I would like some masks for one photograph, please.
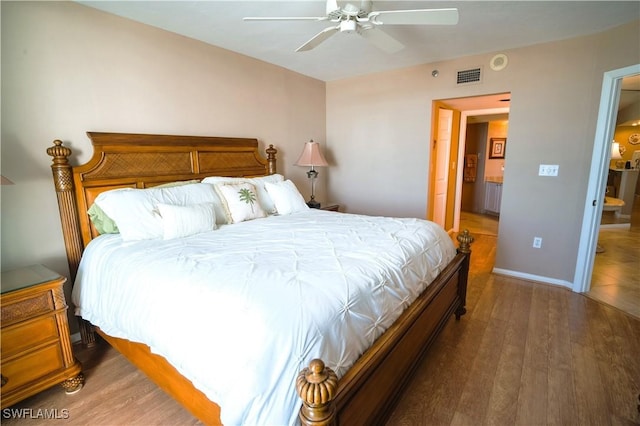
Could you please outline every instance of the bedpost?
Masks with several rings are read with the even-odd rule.
[[[296,381],[296,389],[303,403],[299,413],[299,418],[303,426],[331,426],[335,424],[335,417],[336,411],[333,399],[336,393],[338,381],[337,376],[333,370],[325,366],[324,362],[319,359],[315,359],[310,362],[309,367],[300,372]]]
[[[275,174],[277,173],[276,162],[276,157],[277,149],[274,148],[272,144],[271,145],[270,143],[269,148],[266,149],[268,165],[268,171],[269,175]]]
[[[70,272],[70,282],[74,281],[81,256],[83,250],[79,225],[77,209],[75,199],[74,185],[71,165],[69,163],[68,158],[71,154],[71,149],[62,145],[63,141],[55,140],[53,146],[47,149],[47,154],[54,158],[51,166],[53,175],[59,209],[65,246]]]
[[[456,238],[459,243],[457,251],[465,256],[463,263],[460,270],[460,275],[458,287],[458,292],[461,300],[461,304],[455,312],[455,316],[458,321],[466,312],[466,293],[468,281],[468,276],[471,252],[470,245],[474,241],[474,237],[469,233],[468,229],[464,229]]]
[[[69,163],[68,158],[71,154],[71,149],[62,145],[64,143],[59,140],[54,140],[54,146],[47,148],[47,154],[53,158],[51,167],[56,191],[62,227],[64,241],[70,273],[69,281],[73,283],[75,279],[83,249],[75,195],[72,167]],[[93,346],[95,343],[95,335],[90,324],[85,321],[81,320],[79,322],[82,340],[87,346]]]

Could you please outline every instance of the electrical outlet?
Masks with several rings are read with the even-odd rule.
[[[558,176],[559,166],[560,165],[552,165],[540,164],[539,169],[539,176]]]
[[[534,237],[533,242],[533,247],[536,248],[541,248],[542,244],[542,238],[540,237]]]

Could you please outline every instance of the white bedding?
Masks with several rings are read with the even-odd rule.
[[[208,397],[220,405],[224,425],[273,425],[296,424],[300,404],[294,385],[297,374],[314,358],[321,358],[341,376],[456,255],[453,243],[445,231],[431,222],[415,219],[399,219],[353,215],[311,209],[286,216],[274,216],[220,227],[216,230],[181,239],[123,242],[119,235],[105,235],[93,240],[84,252],[73,292],[76,313],[113,336],[146,343],[152,351],[163,356]]]

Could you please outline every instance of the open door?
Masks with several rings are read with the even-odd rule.
[[[458,150],[459,122],[460,116],[459,112],[447,107],[443,103],[434,102],[432,123],[434,123],[431,159],[431,174],[430,178],[432,190],[429,199],[429,208],[426,216],[447,230],[452,230],[454,223],[455,200]]]
[[[604,73],[595,138],[586,197],[584,205],[584,212],[572,291],[579,292],[585,292],[590,289],[599,228],[602,214],[611,150],[610,145],[613,139],[619,103],[621,81],[625,77],[640,74],[640,64],[630,66]]]

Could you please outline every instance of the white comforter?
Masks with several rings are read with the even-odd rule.
[[[297,374],[314,358],[320,357],[341,376],[374,341],[422,291],[455,255],[453,243],[443,229],[433,223],[416,219],[399,219],[343,214],[314,209],[286,216],[275,216],[221,227],[214,231],[182,239],[123,242],[118,235],[106,235],[93,240],[84,253],[73,292],[76,313],[113,336],[146,343],[152,351],[163,356],[212,400],[221,406],[221,417],[225,425],[274,425],[295,424],[300,403],[294,385]]]

